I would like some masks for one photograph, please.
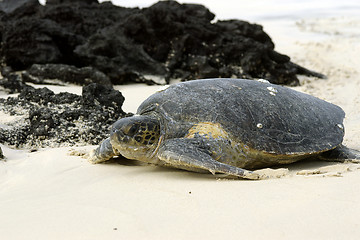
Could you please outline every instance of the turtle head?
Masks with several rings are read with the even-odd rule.
[[[160,133],[160,122],[156,118],[149,116],[138,116],[134,116],[121,119],[114,123],[111,131],[110,140],[112,147],[121,153],[120,154],[127,158],[131,159],[144,160],[149,160],[150,156],[152,156],[159,143]]]

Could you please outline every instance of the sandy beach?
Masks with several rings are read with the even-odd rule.
[[[220,178],[209,174],[201,174],[140,164],[129,160],[115,161],[109,163],[93,165],[87,161],[86,154],[97,146],[46,148],[35,152],[14,149],[1,145],[7,161],[0,161],[0,233],[1,239],[181,239],[358,239],[360,235],[360,187],[360,164],[349,163],[301,162],[285,166],[280,169],[264,169],[270,179],[258,181],[237,180]],[[360,150],[360,18],[355,16],[322,16],[314,18],[278,20],[264,19],[259,22],[275,42],[277,51],[290,55],[293,61],[305,67],[326,74],[328,79],[301,77],[302,85],[293,89],[310,94],[338,105],[346,111],[344,145]],[[160,86],[132,85],[114,86],[125,95],[124,111],[135,112],[140,103],[157,90]],[[81,86],[53,87],[54,92],[68,91],[80,94]],[[13,120],[1,112],[1,125]]]

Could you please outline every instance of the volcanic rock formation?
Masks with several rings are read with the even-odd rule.
[[[68,76],[75,72],[83,72],[86,68],[90,76],[86,81],[81,77],[67,78],[63,81],[72,81],[79,84],[99,81],[99,77],[108,84],[107,77],[114,84],[121,84],[127,82],[167,83],[174,78],[184,80],[219,77],[251,78],[264,78],[273,83],[280,84],[295,85],[299,84],[296,74],[303,74],[321,77],[323,75],[312,72],[291,62],[289,57],[275,51],[271,38],[263,31],[262,26],[238,20],[213,21],[215,15],[204,6],[193,4],[180,4],[175,1],[161,1],[147,8],[127,8],[115,6],[109,2],[99,3],[95,0],[48,0],[45,6],[40,5],[37,0],[5,0],[0,3],[1,60],[3,65],[11,67],[14,71],[45,68],[47,73],[42,78]]]

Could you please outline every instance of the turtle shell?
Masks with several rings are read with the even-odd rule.
[[[344,134],[343,119],[345,115],[340,107],[312,96],[281,86],[259,81],[239,79],[204,79],[175,84],[162,91],[155,93],[142,103],[138,110],[138,114],[152,114],[156,113],[166,126],[165,138],[184,137],[192,125],[204,122],[218,123],[231,136],[231,140],[241,143],[255,150],[273,154],[292,155],[311,154],[326,151],[334,148],[341,144]]]

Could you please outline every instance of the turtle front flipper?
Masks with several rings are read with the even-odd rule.
[[[348,162],[360,163],[360,151],[353,149],[351,149],[343,145],[341,145],[332,150],[321,153],[319,157],[320,159],[326,161],[341,162],[350,161]]]
[[[218,173],[222,173],[243,178],[250,179],[260,179],[261,177],[259,174],[240,168],[219,162],[212,158],[209,152],[199,144],[197,144],[189,139],[172,139],[170,140],[166,140],[163,145],[159,150],[157,155],[159,159],[165,163],[165,165],[190,171],[200,172],[201,171],[208,171],[213,174]]]
[[[113,150],[113,148],[110,142],[110,138],[108,138],[103,141],[102,141],[98,147],[90,152],[89,161],[89,162],[94,163],[94,164],[103,162],[109,160],[113,157],[117,155]]]

